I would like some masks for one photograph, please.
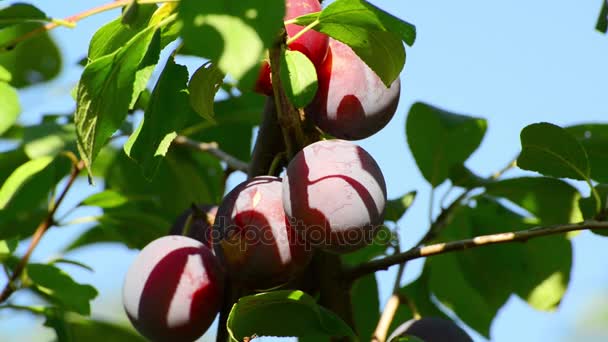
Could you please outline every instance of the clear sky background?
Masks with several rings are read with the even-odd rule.
[[[489,175],[501,168],[520,152],[519,131],[527,125],[541,120],[563,125],[585,122],[608,122],[608,37],[593,30],[602,1],[530,0],[491,1],[483,0],[444,1],[432,0],[376,0],[370,2],[417,25],[418,37],[414,47],[408,49],[407,62],[402,76],[402,94],[398,112],[386,129],[360,143],[378,162],[387,180],[389,199],[413,190],[419,190],[415,204],[399,223],[403,247],[408,248],[423,235],[428,224],[429,186],[422,177],[407,146],[404,127],[407,112],[413,102],[422,101],[456,112],[487,118],[489,127],[481,147],[466,164],[480,175]],[[608,341],[608,314],[604,311],[604,326],[594,321],[594,308],[608,307],[608,240],[585,232],[574,239],[574,257],[570,285],[558,311],[551,313],[536,312],[520,299],[512,297],[496,316],[491,329],[492,341]],[[52,32],[64,55],[64,70],[61,76],[51,83],[24,90],[20,94],[24,111],[22,123],[35,123],[42,113],[72,111],[75,104],[68,93],[79,79],[80,69],[75,64],[84,56],[91,36],[100,25],[118,15],[118,10],[81,21],[75,29],[60,28]],[[95,273],[65,267],[78,281],[93,283],[101,292],[93,305],[94,315],[101,318],[124,319],[119,295],[123,276],[136,252],[114,245],[99,245],[81,249],[70,254],[69,258],[80,260],[94,267]],[[22,314],[0,312],[0,335],[12,341],[46,341],[53,338],[52,331],[42,327],[41,320]],[[73,226],[64,230],[54,229],[43,238],[40,248],[34,253],[34,260],[47,260],[88,226]],[[37,0],[31,1],[53,17],[65,17],[102,3],[98,1]],[[100,190],[101,184],[93,188],[80,181],[64,204],[64,210],[89,194]],[[394,270],[378,273],[383,305],[390,293],[395,274]],[[402,284],[414,280],[421,270],[421,261],[408,264]],[[78,210],[73,217],[96,214],[90,210]],[[237,175],[228,183],[233,186],[244,178]],[[437,190],[438,198],[448,188],[444,185]],[[29,302],[30,298],[15,296],[19,301]],[[525,174],[520,171],[511,171],[508,176]],[[473,334],[476,341],[485,341],[482,337]]]

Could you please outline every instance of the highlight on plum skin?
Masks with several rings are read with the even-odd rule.
[[[371,243],[377,230],[383,222],[387,194],[385,180],[379,167],[373,158],[361,147],[344,140],[326,140],[314,143],[306,147],[295,156],[289,164],[283,182],[283,208],[293,227],[304,232],[307,242],[326,250],[341,253],[357,250]]]
[[[169,235],[182,235],[190,237],[201,242],[208,248],[212,249],[212,225],[215,219],[218,207],[216,205],[204,204],[200,204],[187,209],[178,216],[175,220],[169,231]]]
[[[165,236],[151,242],[139,253],[127,272],[123,287],[123,306],[133,326],[143,335],[153,341],[194,341],[205,333],[219,311],[223,295],[224,279],[219,263],[213,253],[199,241],[183,236]]]
[[[315,98],[307,109],[316,125],[324,131],[337,138],[349,140],[357,140],[369,137],[379,131],[387,125],[396,112],[400,96],[400,81],[398,77],[388,89],[379,77],[356,55],[350,47],[334,39],[330,39],[328,54],[321,66],[317,68],[318,78],[318,90]]]
[[[284,213],[280,178],[269,176],[258,176],[244,182],[235,187],[224,199],[218,210],[214,226],[214,245],[215,253],[226,268],[228,275],[242,286],[252,289],[266,289],[282,285],[295,277],[308,263],[312,255],[312,251],[296,233],[287,221]]]
[[[298,51],[307,56],[316,67],[321,65],[327,54],[329,38],[326,35],[313,30],[309,30],[294,41],[289,46],[290,50]],[[285,8],[286,12],[284,19],[286,21],[303,15],[321,11],[322,8],[318,0],[286,0]],[[269,96],[273,96],[269,62],[263,60],[254,90],[259,93]],[[293,37],[305,28],[294,24],[285,25],[286,32],[288,38]]]

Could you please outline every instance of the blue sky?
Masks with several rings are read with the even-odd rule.
[[[528,124],[543,121],[566,125],[583,122],[608,122],[608,62],[608,37],[593,30],[602,1],[526,0],[497,1],[477,0],[449,1],[425,0],[375,0],[374,4],[417,25],[418,37],[414,46],[408,49],[407,62],[402,76],[402,95],[397,115],[383,131],[359,143],[378,161],[387,181],[389,197],[396,197],[416,188],[418,196],[413,207],[399,224],[404,247],[408,247],[420,238],[428,225],[428,208],[430,188],[418,170],[406,143],[404,126],[407,112],[413,102],[422,101],[456,112],[486,118],[489,128],[481,147],[466,164],[479,174],[488,175],[501,168],[519,152],[519,131]],[[491,328],[492,341],[572,341],[572,331],[580,322],[580,315],[593,302],[608,301],[607,239],[583,233],[574,239],[574,264],[569,288],[558,311],[553,313],[538,313],[516,298],[512,297],[498,314]],[[65,56],[65,72],[53,83],[26,90],[20,94],[24,109],[23,122],[34,123],[40,113],[56,111],[65,112],[72,110],[74,105],[69,93],[80,75],[73,66],[83,56],[90,38],[98,26],[119,14],[115,11],[82,21],[74,30],[60,28],[53,32]],[[134,253],[124,248],[106,245],[83,249],[69,255],[95,267],[96,272],[91,274],[75,269],[69,269],[79,281],[96,283],[102,294],[93,306],[97,315],[107,317],[122,315],[118,292],[122,284],[122,277]],[[102,1],[39,1],[32,1],[52,17],[64,17],[102,3]],[[56,230],[46,235],[33,258],[46,260],[74,237],[70,234]],[[41,326],[26,317],[7,318],[0,313],[0,331],[15,331],[15,339],[26,340],[20,331]],[[395,275],[394,270],[378,273],[383,304],[389,294]],[[73,203],[95,191],[82,181],[68,200]],[[419,274],[421,262],[417,261],[409,264],[402,283],[410,282]],[[586,337],[586,341],[608,340],[608,330]],[[448,188],[444,185],[437,190],[438,198]],[[86,227],[69,227],[75,234]],[[235,176],[229,184],[235,185],[242,177]],[[524,173],[514,170],[508,177]],[[95,213],[79,211],[77,216]],[[484,341],[475,334],[475,340]]]

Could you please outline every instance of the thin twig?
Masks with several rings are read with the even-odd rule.
[[[384,309],[377,326],[372,337],[371,342],[385,342],[387,337],[388,331],[396,313],[401,301],[398,294],[394,293],[389,299]]]
[[[54,215],[57,209],[61,204],[72,185],[80,172],[85,166],[84,161],[81,160],[74,164],[66,186],[61,193],[50,209],[46,217],[39,225],[33,235],[29,246],[19,263],[16,267],[3,290],[0,294],[0,303],[3,302],[16,290],[15,283],[21,275],[29,261],[30,257],[40,241],[42,237],[50,227],[54,225]]]
[[[225,162],[230,168],[241,171],[247,173],[249,167],[248,164],[242,161],[220,149],[218,144],[215,142],[201,142],[195,141],[187,137],[183,136],[177,136],[173,141],[174,144],[188,147],[199,151],[208,153]]]
[[[77,14],[61,19],[53,19],[52,22],[28,32],[0,46],[0,50],[14,47],[18,44],[32,38],[49,31],[60,26],[67,27],[75,27],[75,23],[90,16],[111,10],[128,5],[133,0],[116,0],[87,10]],[[139,0],[138,4],[149,4],[169,2],[176,2],[179,0]]]
[[[394,265],[403,263],[414,259],[447,253],[454,251],[458,251],[490,245],[508,243],[519,241],[525,241],[539,237],[564,233],[568,232],[593,229],[604,230],[608,230],[608,222],[589,221],[575,224],[567,224],[533,228],[526,230],[479,236],[469,239],[448,242],[413,248],[405,252],[393,255],[361,264],[345,271],[344,276],[348,279],[356,279],[376,271],[385,270]]]

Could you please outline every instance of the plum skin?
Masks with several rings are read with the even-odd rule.
[[[284,284],[295,277],[310,261],[312,254],[312,250],[304,244],[286,220],[282,204],[281,179],[276,177],[268,176],[259,176],[250,179],[236,186],[224,199],[218,209],[214,226],[214,245],[215,253],[226,268],[228,275],[235,281],[247,288],[254,289],[266,289]]]
[[[330,38],[328,55],[321,66],[317,68],[318,78],[318,90],[315,98],[307,109],[316,125],[325,132],[330,134],[337,138],[349,140],[357,140],[366,138],[376,133],[386,126],[396,112],[400,96],[400,81],[398,77],[388,89],[379,77],[356,55],[349,46]]]
[[[299,51],[308,57],[315,66],[320,66],[327,55],[329,38],[326,35],[313,30],[310,30],[288,45],[290,50]],[[286,13],[284,19],[286,21],[310,13],[321,11],[321,6],[318,0],[286,0]],[[273,95],[269,63],[265,59],[262,63],[256,84],[254,90],[259,93],[269,96]],[[285,25],[286,32],[288,37],[293,37],[305,27],[293,24]]]
[[[413,319],[406,322],[395,329],[387,341],[391,341],[396,338],[408,335],[417,337],[424,340],[426,342],[441,342],[445,341],[458,342],[473,342],[470,336],[461,328],[451,321],[442,318],[434,317],[425,317],[417,320]]]
[[[184,230],[188,228],[189,230],[185,235],[201,242],[208,248],[212,249],[212,227],[217,211],[218,206],[206,204],[196,205],[196,210],[192,207],[187,209],[178,216],[171,227],[168,235],[184,235]],[[189,219],[190,221],[190,227],[185,227]]]
[[[307,241],[326,250],[341,253],[353,251],[371,243],[378,227],[382,224],[387,193],[385,180],[379,167],[373,158],[361,147],[344,140],[327,140],[314,143],[306,147],[293,158],[287,168],[286,175],[283,179],[283,205],[286,214],[295,228],[304,232]]]
[[[220,309],[224,286],[224,278],[220,265],[212,252],[199,241],[183,236],[165,236],[151,242],[138,254],[127,272],[123,287],[123,305],[128,317],[135,328],[144,336],[154,341],[192,341],[202,336],[211,324]]]

